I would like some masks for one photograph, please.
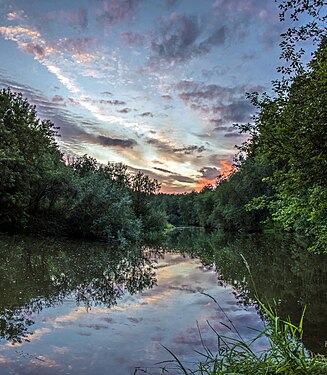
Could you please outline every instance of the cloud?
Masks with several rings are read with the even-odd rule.
[[[235,99],[235,101],[227,105],[215,106],[212,107],[211,110],[214,114],[218,114],[220,118],[221,118],[226,122],[245,122],[250,121],[254,109],[252,104],[246,99]]]
[[[165,94],[167,95],[162,95],[162,98],[166,100],[172,100],[173,99],[171,95]]]
[[[212,132],[217,134],[222,133],[223,133],[223,136],[227,138],[241,138],[248,137],[243,134],[239,134],[241,133],[233,126],[227,126],[219,125],[223,122],[220,120],[219,119],[219,123],[214,120],[218,126],[212,129]]]
[[[224,160],[231,160],[233,156],[229,154],[211,154],[208,158],[209,163],[216,166],[220,165],[221,161]]]
[[[103,100],[103,99],[96,101],[96,100],[92,102],[97,103],[104,105],[111,105],[115,106],[126,105],[126,102],[125,101],[115,100]]]
[[[213,4],[213,9],[216,13],[216,15],[224,14],[237,13],[241,13],[246,15],[250,15],[254,13],[255,12],[258,5],[260,4],[261,0],[233,0],[233,2],[232,2],[228,0],[216,0]]]
[[[202,69],[201,74],[202,72],[203,77],[210,79],[214,77],[215,76],[222,76],[227,74],[229,70],[229,68],[225,66],[223,67],[217,66],[212,67],[214,68],[208,69]]]
[[[237,132],[233,132],[235,133],[228,133],[224,134],[224,137],[230,138],[235,137],[243,137],[243,135]]]
[[[22,20],[27,17],[26,16],[23,10],[18,10],[16,11],[12,11],[7,14],[7,19],[10,21]]]
[[[9,39],[18,42],[34,41],[38,41],[41,35],[38,31],[26,27],[20,26],[7,26],[9,27],[2,26],[4,27],[0,27],[0,33],[2,33],[6,39]]]
[[[128,169],[134,173],[136,173],[139,171],[150,177],[150,178],[158,180],[162,184],[163,188],[162,191],[168,193],[180,191],[181,192],[185,192],[185,185],[183,184],[195,185],[197,181],[193,178],[186,176],[180,174],[174,173],[169,174],[169,171],[167,170],[154,167],[153,169],[157,170],[166,174],[164,175],[158,174],[152,170],[135,168],[129,166]]]
[[[275,47],[278,43],[280,39],[280,35],[282,32],[283,28],[282,23],[277,24],[273,24],[269,23],[266,26],[265,31],[258,36],[258,41],[264,45],[267,49],[271,49]]]
[[[59,119],[66,134],[78,124],[74,117],[73,127],[69,127],[70,114],[61,112],[61,118],[54,108],[66,105],[68,110],[79,112],[91,117],[98,126],[106,129],[126,127],[130,129],[125,133],[99,134],[124,141],[134,138],[133,132],[138,132],[137,142],[144,142],[148,149],[135,146],[135,150],[143,154],[133,158],[137,166],[137,157],[154,159],[163,156],[163,169],[176,171],[173,162],[189,177],[192,169],[196,173],[202,165],[209,166],[208,157],[211,148],[228,154],[228,148],[238,135],[229,129],[230,123],[247,121],[251,116],[253,109],[244,99],[245,85],[224,84],[231,78],[232,72],[222,80],[214,80],[233,68],[232,60],[229,67],[223,68],[225,57],[219,53],[227,53],[233,45],[230,35],[249,30],[263,39],[270,36],[260,32],[269,28],[269,6],[264,5],[262,0],[212,0],[202,7],[194,2],[195,8],[187,6],[188,1],[164,0],[150,16],[141,0],[91,0],[94,9],[82,10],[80,2],[75,12],[71,6],[64,11],[44,12],[44,26],[35,19],[34,7],[29,8],[30,15],[27,19],[23,12],[4,12],[4,19],[10,17],[10,24],[22,26],[0,29],[3,35],[18,43],[20,49],[31,55],[53,74],[51,88],[57,80],[61,90],[49,92],[49,99],[53,106],[42,110],[50,112],[53,119]],[[147,77],[138,77],[134,63],[153,65],[154,69],[176,67],[174,71],[162,69]],[[152,105],[144,108],[140,99],[131,104],[144,88]],[[167,111],[168,119],[161,118],[157,110],[158,100]],[[241,47],[235,46],[234,51],[241,59],[248,44]],[[63,101],[53,95],[66,94],[60,82],[71,92]],[[200,139],[189,133],[190,127],[197,133],[207,134],[208,138]],[[159,139],[158,143],[150,145],[144,133]],[[176,130],[175,123],[184,118],[183,130]],[[102,76],[101,81],[89,79],[92,70],[95,78]],[[95,23],[116,28],[103,30]],[[256,30],[258,21],[267,25]],[[150,135],[150,123],[157,132]],[[253,71],[249,70],[243,77],[251,77]],[[242,25],[233,33],[233,27],[238,23]],[[103,86],[94,93],[98,83]],[[174,104],[174,110],[169,112],[170,104]],[[184,161],[189,162],[189,167],[182,166]],[[94,26],[97,31],[96,36],[92,31]],[[146,47],[140,49],[127,46]],[[32,57],[25,55],[31,63]],[[178,85],[177,80],[185,78]],[[96,14],[97,20],[91,20]],[[76,127],[76,134],[81,130]],[[189,65],[175,66],[184,63]],[[82,30],[72,30],[77,27]],[[160,18],[154,19],[157,14]]]
[[[190,146],[182,148],[174,148],[172,151],[177,153],[181,152],[187,155],[190,154],[195,153],[193,152],[201,153],[206,150],[204,146],[191,145],[193,146]]]
[[[202,42],[201,42],[199,46],[201,50],[208,52],[210,52],[211,48],[214,46],[223,46],[225,43],[227,34],[227,30],[225,26],[221,26],[217,28],[216,28],[210,36]]]
[[[106,96],[112,96],[113,95],[112,92],[107,91],[103,91],[102,93],[101,91],[101,95]]]
[[[221,119],[210,119],[210,123],[211,123],[217,126],[211,130],[214,132],[220,132],[227,131],[227,132],[235,130],[233,126],[220,126],[221,124]]]
[[[138,143],[133,139],[123,139],[113,138],[105,136],[101,136],[101,135],[96,137],[100,144],[104,146],[114,147],[127,148],[133,148]]]
[[[197,185],[194,190],[197,192],[199,192],[205,188],[206,187],[212,185],[210,186],[215,186],[217,181],[216,179],[212,180],[206,179],[207,178],[202,178],[198,180]]]
[[[220,176],[224,178],[226,178],[232,174],[236,171],[236,167],[228,160],[220,160]]]
[[[60,127],[59,132],[61,136],[59,140],[64,152],[67,144],[71,153],[74,150],[82,150],[81,141],[92,144],[97,144],[106,147],[110,147],[124,149],[131,149],[138,144],[134,139],[127,138],[127,139],[116,138],[102,135],[95,135],[90,133],[86,130],[87,128],[94,129],[96,123],[90,122],[79,116],[74,115],[69,111],[62,108],[63,98],[56,94],[51,100],[47,99],[41,92],[37,91],[26,85],[21,85],[0,73],[0,86],[10,87],[14,92],[20,92],[27,97],[30,103],[36,105],[37,110],[40,118],[50,120],[56,126]]]
[[[162,65],[168,66],[187,62],[193,58],[201,56],[210,52],[213,47],[217,46],[221,46],[225,44],[226,36],[226,30],[225,26],[220,26],[209,32],[205,30],[207,28],[202,25],[197,17],[179,13],[173,13],[168,16],[161,17],[158,30],[153,35],[150,44],[152,54],[150,57],[147,68],[151,70],[155,70]]]
[[[56,95],[50,100],[54,103],[60,103],[64,102],[64,98],[62,96]]]
[[[60,69],[58,65],[65,66],[69,63],[84,63],[84,65],[80,65],[77,67],[83,71],[82,75],[87,75],[91,68],[86,64],[93,62],[97,59],[97,54],[101,53],[97,38],[92,37],[62,38],[50,41],[46,41],[37,30],[27,27],[17,26],[15,27],[0,27],[0,33],[2,33],[6,39],[12,40],[18,44],[19,48],[32,55],[49,69],[49,65],[54,66],[55,63],[57,69]]]
[[[228,178],[231,174],[235,172],[236,168],[231,164],[229,160],[225,159],[221,159],[217,154],[217,158],[216,163],[218,159],[219,168],[213,167],[203,167],[198,171],[201,172],[202,176],[199,180],[197,185],[195,189],[197,192],[201,191],[204,187],[209,185],[216,186],[217,182],[217,178]]]
[[[256,56],[257,55],[253,52],[246,52],[248,53],[243,53],[241,57],[243,61],[244,60],[253,60]]]
[[[46,54],[46,50],[42,45],[35,43],[26,43],[21,46],[21,48],[26,52],[32,55],[41,60],[45,58]]]
[[[155,169],[164,173],[172,174],[176,174],[168,170],[162,168],[156,167],[152,167]]]
[[[126,114],[130,112],[132,110],[129,108],[124,108],[120,110],[117,110],[117,112]]]
[[[171,152],[172,148],[172,145],[167,141],[162,140],[154,138],[150,138],[146,139],[146,141],[147,144],[155,146],[158,150],[164,153],[168,153]]]
[[[193,171],[207,160],[206,154],[208,150],[203,145],[196,145],[182,146],[175,144],[170,140],[165,138],[165,135],[158,131],[157,138],[144,138],[145,145],[144,148],[149,149],[148,145],[153,147],[156,159],[152,161],[161,168],[169,171],[173,170],[174,173],[182,173],[182,175],[193,179],[195,184],[194,176],[198,173]]]
[[[69,38],[65,37],[67,38],[60,39],[52,44],[56,49],[62,51],[69,52],[74,55],[82,55],[87,54],[95,50],[99,47],[97,38],[93,37],[85,37]]]
[[[171,176],[174,181],[178,181],[178,182],[190,184],[194,184],[195,180],[192,178],[184,176],[176,176],[175,174]]]
[[[154,117],[153,113],[149,112],[145,112],[141,114],[138,116],[145,117]]]
[[[195,44],[196,39],[200,36],[201,32],[197,19],[183,14],[173,13],[168,17],[161,17],[159,31],[157,35],[151,42],[151,48],[154,55],[154,59],[164,60],[170,63],[182,62],[187,60],[194,56],[201,54],[202,52],[198,44]]]
[[[59,132],[61,136],[60,141],[70,142],[75,139],[74,144],[79,137],[87,134],[85,130],[81,128],[82,119],[74,115],[62,107],[61,97],[56,95],[55,97],[50,100],[39,91],[31,88],[30,86],[18,83],[0,72],[0,85],[3,86],[8,87],[13,91],[22,93],[24,97],[27,97],[30,103],[37,106],[38,116],[42,119],[50,120],[55,126],[60,127]]]
[[[164,0],[166,1],[166,4],[168,7],[172,7],[176,5],[179,1],[180,0]]]
[[[216,84],[210,84],[208,85],[201,82],[187,81],[182,81],[175,85],[176,91],[180,91],[179,96],[184,102],[200,103],[204,100],[230,100],[235,93],[237,88],[224,87]]]
[[[94,59],[89,53],[84,54],[77,46],[85,45],[91,38],[62,39],[56,42],[49,43],[44,40],[39,32],[36,30],[26,27],[16,26],[18,27],[0,27],[0,31],[4,36],[4,37],[17,43],[19,48],[29,53],[32,53],[36,59],[58,78],[63,85],[75,94],[81,94],[81,91],[74,80],[70,76],[70,75],[64,72],[60,65],[66,66],[69,62],[62,54],[68,50],[71,54],[72,61],[76,63],[76,54],[79,61],[87,62]],[[63,52],[60,48],[64,50]]]
[[[70,104],[75,105],[79,105],[81,104],[79,100],[75,98],[69,97],[68,100]]]
[[[108,113],[101,107],[88,100],[84,90],[79,83],[78,76],[90,76],[99,78],[98,69],[91,69],[93,65],[88,63],[94,63],[95,55],[88,52],[83,54],[79,47],[93,45],[94,38],[75,38],[75,44],[70,40],[60,40],[56,45],[56,42],[49,43],[44,40],[39,32],[31,28],[17,26],[19,27],[0,27],[0,31],[5,38],[16,42],[21,49],[25,49],[28,44],[37,44],[43,47],[45,52],[45,58],[39,58],[37,54],[33,56],[51,73],[60,81],[65,88],[78,97],[78,104],[89,112],[99,121],[117,125],[118,124],[125,128],[132,128],[134,131],[138,124],[136,123],[128,123],[125,118],[113,115],[112,113]],[[106,101],[96,104],[126,105],[125,102],[116,100]],[[66,49],[71,51],[65,55],[59,50],[58,43],[63,45]],[[96,51],[98,58],[102,61],[101,51]],[[76,48],[76,54],[72,51]],[[70,69],[73,65],[74,69]],[[97,59],[96,63],[100,62]]]
[[[255,24],[263,29],[261,31],[258,35],[259,42],[270,48],[277,43],[283,27],[282,23],[278,22],[278,8],[273,2],[267,3],[261,0],[215,0],[212,7],[212,14],[215,19],[216,23],[225,25],[228,30],[228,34],[231,39],[239,41],[245,38],[250,34],[250,30],[254,23]]]
[[[264,90],[263,86],[250,84],[233,86],[234,87],[226,87],[215,84],[206,84],[202,82],[183,80],[176,84],[174,88],[179,93],[178,95],[180,99],[194,110],[199,111],[208,116],[214,116],[208,121],[216,126],[237,122],[245,122],[250,121],[254,108],[250,102],[245,97],[246,92],[251,92],[255,91],[259,92],[263,92]]]
[[[202,175],[202,177],[207,179],[209,180],[213,180],[217,178],[220,174],[219,169],[218,169],[214,167],[204,167],[199,170],[199,171]]]
[[[232,1],[226,0],[217,0],[213,3],[212,14],[214,18],[217,23],[226,25],[228,27],[228,31],[229,37],[233,40],[239,41],[244,39],[248,34],[251,26],[255,17],[257,10],[260,6],[259,0],[236,0]],[[254,4],[255,1],[258,4]]]
[[[233,99],[236,95],[245,95],[246,92],[252,92],[254,91],[261,92],[264,90],[264,86],[251,84],[239,85],[232,87],[221,86],[216,84],[206,84],[200,81],[182,80],[174,86],[175,90],[180,91],[179,97],[184,101],[201,102],[204,100],[229,100]]]
[[[145,43],[146,39],[144,35],[140,33],[136,32],[122,32],[120,36],[122,43],[131,46],[143,46]]]
[[[87,28],[88,24],[88,20],[87,13],[85,9],[80,9],[76,10],[68,11],[63,10],[53,11],[49,12],[44,15],[42,15],[43,20],[53,21],[66,24],[73,27],[77,27],[84,30]]]
[[[177,153],[182,153],[186,155],[190,155],[194,153],[201,153],[206,150],[204,146],[190,145],[192,146],[190,146],[179,148],[167,141],[162,140],[153,138],[148,138],[146,141],[147,144],[153,145],[160,151],[166,154]]]
[[[137,13],[139,6],[141,0],[103,0],[99,1],[95,0],[96,8],[96,16],[98,21],[105,26],[112,26],[126,21],[131,18]]]

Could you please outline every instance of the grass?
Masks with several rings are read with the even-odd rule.
[[[309,352],[302,343],[304,310],[300,322],[296,325],[289,320],[284,320],[279,317],[276,309],[269,304],[265,304],[256,296],[258,305],[264,317],[264,329],[256,332],[255,338],[248,340],[243,339],[236,327],[215,299],[210,295],[203,293],[213,300],[228,320],[228,328],[234,333],[236,338],[221,335],[207,322],[217,337],[217,350],[213,353],[204,343],[199,329],[202,346],[202,352],[197,352],[203,358],[191,368],[184,365],[176,355],[169,349],[165,348],[173,358],[166,367],[161,367],[161,373],[172,374],[197,375],[271,375],[275,374],[290,375],[327,375],[327,360],[325,356]],[[265,349],[259,352],[253,350],[254,344],[264,337],[268,341]],[[252,279],[251,271],[245,259],[243,259]],[[141,371],[145,373],[150,373],[146,370]]]
[[[195,374],[217,375],[238,374],[258,375],[283,374],[293,375],[298,374],[323,375],[327,375],[327,361],[325,357],[321,355],[313,354],[306,350],[302,342],[303,328],[303,321],[304,311],[298,326],[287,320],[282,320],[272,306],[264,304],[258,300],[258,303],[265,316],[265,328],[257,333],[256,337],[246,342],[236,331],[238,338],[233,338],[221,335],[215,331],[218,341],[217,351],[213,353],[204,345],[202,345],[203,349],[202,356],[203,360],[196,365],[195,369],[188,369],[180,366],[179,372],[186,375]],[[264,336],[268,343],[267,348],[258,353],[252,350],[253,344]],[[235,331],[235,326],[229,327]],[[212,297],[211,298],[218,304]]]

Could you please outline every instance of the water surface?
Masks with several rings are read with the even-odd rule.
[[[280,316],[286,320],[289,316],[294,323],[300,322],[303,311],[306,307],[304,322],[304,343],[312,352],[327,354],[327,255],[319,255],[308,252],[308,243],[305,237],[284,234],[248,235],[230,236],[217,233],[207,234],[203,231],[184,231],[177,231],[171,236],[168,247],[191,254],[200,258],[204,264],[216,264],[219,281],[220,285],[232,285],[235,291],[235,295],[242,305],[247,306],[253,304],[253,298],[257,294],[263,302],[275,305]],[[247,265],[243,262],[245,257]],[[250,277],[248,267],[251,271]]]
[[[281,311],[297,317],[303,305],[308,304],[309,328],[313,339],[306,340],[314,348],[321,348],[326,324],[326,267],[322,258],[311,264],[310,258],[292,239],[287,243],[276,239],[265,246],[267,238],[245,237],[232,240],[195,231],[175,233],[165,246],[169,251],[151,247],[120,249],[111,249],[104,245],[98,244],[1,237],[0,242],[0,374],[133,374],[138,367],[154,374],[160,372],[160,367],[173,365],[168,363],[156,365],[157,362],[173,359],[163,346],[171,350],[190,366],[198,357],[194,350],[203,351],[200,338],[214,351],[217,339],[207,321],[221,334],[233,334],[227,327],[230,323],[227,318],[231,319],[243,337],[248,338],[254,334],[250,328],[261,329],[263,324],[252,301],[252,291],[247,272],[239,252],[243,253],[254,273],[254,278],[262,295],[278,300]],[[284,251],[292,245],[297,251],[286,256]],[[258,344],[257,349],[265,345],[263,341]],[[206,293],[215,298],[218,306]]]

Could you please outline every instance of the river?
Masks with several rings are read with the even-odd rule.
[[[253,299],[255,287],[261,299],[271,303],[276,302],[279,313],[285,318],[289,315],[296,323],[300,318],[303,308],[307,307],[304,326],[304,342],[311,351],[326,353],[324,345],[327,336],[327,272],[326,257],[307,253],[304,238],[272,235],[226,237],[218,234],[206,234],[203,230],[183,230],[174,232],[164,244],[124,248],[110,247],[105,244],[0,236],[0,374],[105,374],[116,375],[149,373],[158,374],[165,368],[176,374],[170,350],[189,367],[202,357],[195,351],[203,352],[205,347],[215,350],[217,339],[213,329],[223,335],[248,339],[254,336],[253,328],[261,330],[264,326]],[[264,348],[266,344],[264,339],[257,341],[255,351]],[[253,275],[249,276],[248,267]]]

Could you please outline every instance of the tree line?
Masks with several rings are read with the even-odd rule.
[[[58,236],[71,236],[123,242],[160,235],[167,223],[165,212],[158,212],[147,196],[157,192],[160,187],[159,183],[140,172],[134,175],[128,173],[126,165],[120,164],[101,165],[93,158],[87,155],[65,159],[55,140],[57,129],[50,121],[41,121],[37,116],[36,109],[21,94],[12,92],[8,89],[3,89],[0,93],[0,227],[2,231],[33,233]]]
[[[282,78],[273,82],[273,95],[252,93],[247,96],[257,110],[252,123],[236,125],[241,133],[249,134],[249,140],[242,144],[235,159],[236,172],[227,178],[218,178],[216,186],[206,186],[201,192],[175,196],[160,195],[155,199],[167,213],[170,221],[175,225],[197,225],[212,229],[236,232],[257,232],[269,229],[302,233],[313,239],[311,250],[317,252],[326,252],[327,246],[327,66],[327,38],[325,25],[326,19],[324,2],[319,0],[308,1],[281,1],[279,5],[281,21],[285,19],[286,13],[290,11],[290,19],[297,22],[302,17],[308,17],[308,23],[301,26],[291,26],[282,36],[281,48],[283,65],[277,69],[282,73]],[[315,51],[311,53],[311,61],[305,65],[305,46],[309,46],[309,42],[317,46]]]
[[[181,194],[177,195],[159,194],[160,184],[142,173],[130,174],[124,164],[100,164],[93,158],[86,155],[65,160],[55,140],[57,130],[51,122],[39,120],[35,108],[21,95],[4,88],[0,93],[0,224],[2,230],[55,235],[67,235],[100,239],[124,241],[158,237],[165,229],[168,222],[175,226],[201,226],[211,230],[220,230],[228,232],[256,232],[268,229],[301,232],[313,238],[312,250],[319,252],[327,249],[327,173],[326,97],[327,93],[327,39],[323,38],[307,69],[277,87],[275,97],[253,93],[248,97],[258,109],[252,124],[238,125],[240,131],[250,134],[249,140],[239,147],[239,152],[235,160],[236,172],[227,178],[219,178],[215,187],[207,186],[198,193]]]
[[[240,132],[249,134],[249,140],[242,144],[235,159],[236,172],[227,178],[219,178],[215,187],[207,186],[200,192],[176,195],[159,194],[160,183],[140,172],[135,175],[129,173],[125,165],[109,163],[103,166],[90,156],[77,157],[65,162],[55,140],[57,128],[49,121],[40,121],[34,108],[23,96],[4,88],[0,93],[0,228],[4,231],[18,231],[56,235],[69,235],[119,241],[132,241],[143,238],[153,239],[163,234],[168,222],[176,226],[200,226],[213,230],[232,232],[255,232],[269,229],[303,233],[313,239],[311,250],[323,253],[327,248],[327,143],[326,125],[327,81],[327,38],[325,24],[324,2],[320,0],[280,1],[280,19],[284,20],[288,11],[292,20],[296,21],[305,16],[311,21],[299,27],[291,27],[283,34],[281,43],[283,64],[278,70],[283,74],[281,79],[273,82],[273,95],[250,93],[248,98],[257,109],[252,123],[236,125]],[[309,45],[309,41],[317,46],[308,65],[304,63],[305,51],[302,46]]]

